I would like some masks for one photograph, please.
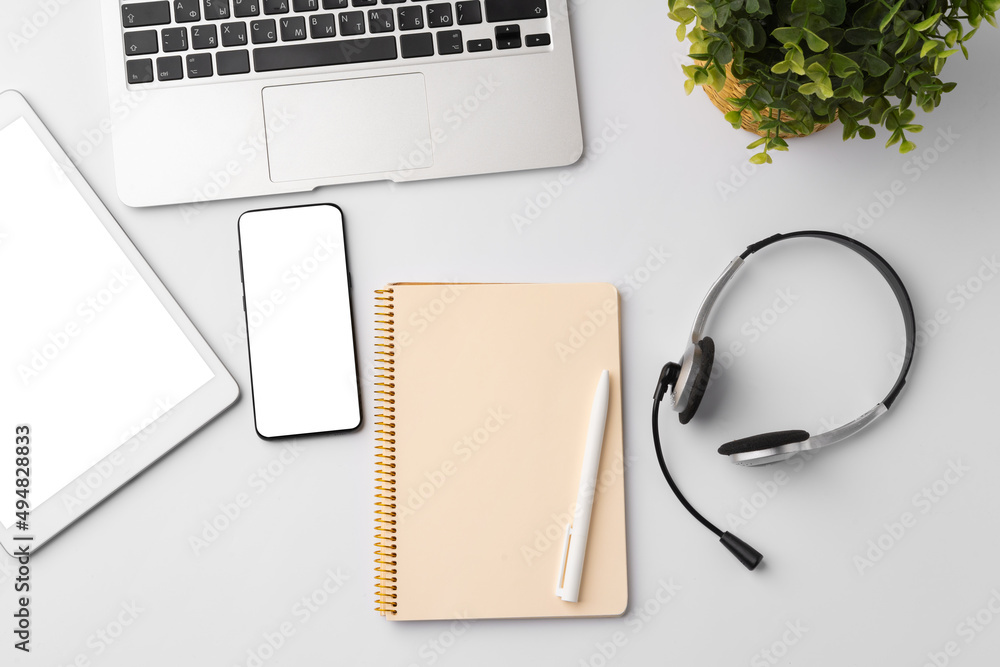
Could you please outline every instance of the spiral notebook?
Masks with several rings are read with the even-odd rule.
[[[376,292],[376,348],[376,610],[392,620],[607,616],[623,614],[627,603],[626,556],[618,293],[609,284],[532,285],[396,283]],[[565,530],[574,510],[593,393],[603,368],[611,372],[610,402],[579,602],[566,602],[555,596]]]

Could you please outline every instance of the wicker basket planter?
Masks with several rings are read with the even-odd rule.
[[[725,84],[722,91],[716,91],[713,87],[708,85],[702,86],[712,103],[725,114],[738,108],[729,102],[729,98],[741,98],[750,84],[742,84],[734,77],[728,64],[726,70],[727,75]],[[741,128],[761,136],[766,136],[767,132],[759,131],[759,123],[755,121],[750,111],[746,110],[741,113]],[[784,138],[809,135],[796,134],[782,132],[778,135]],[[813,133],[817,132],[829,126],[828,124],[816,124]],[[775,112],[766,108],[764,115]],[[782,120],[789,120],[785,114],[781,113]]]

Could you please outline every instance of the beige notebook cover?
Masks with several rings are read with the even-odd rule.
[[[376,609],[392,620],[620,615],[626,610],[627,588],[618,293],[608,284],[534,285],[495,285],[395,284],[377,292],[377,389]],[[565,530],[574,510],[593,396],[603,369],[610,370],[610,402],[579,601],[566,603],[555,595]]]

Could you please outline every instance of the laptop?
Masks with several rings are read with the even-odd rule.
[[[140,2],[102,1],[117,190],[124,204],[139,207],[311,190],[326,185],[378,180],[406,181],[567,165],[580,159],[583,143],[566,0],[149,0]]]

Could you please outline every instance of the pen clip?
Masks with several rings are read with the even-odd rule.
[[[562,555],[557,580],[556,593],[557,597],[562,595],[564,587],[563,585],[565,576],[565,571],[568,557],[568,553],[570,538],[572,531],[572,523],[566,525],[565,532]]]

